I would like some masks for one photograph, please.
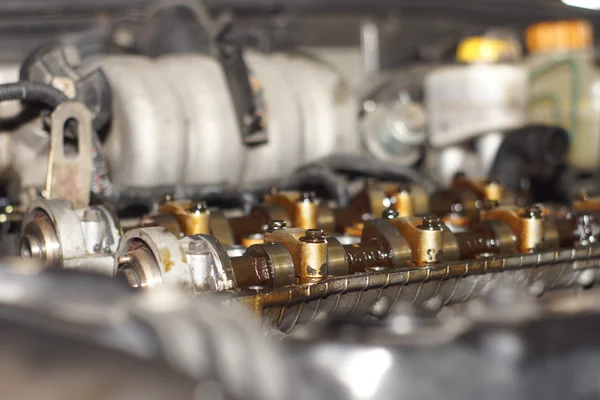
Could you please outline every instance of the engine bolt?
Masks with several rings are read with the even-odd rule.
[[[305,231],[305,236],[300,239],[301,241],[309,243],[325,243],[324,232],[322,229],[309,229]]]
[[[209,211],[208,207],[206,202],[199,202],[195,203],[192,203],[187,211],[194,214],[199,213],[208,213]]]
[[[525,212],[525,213],[521,216],[525,218],[536,219],[541,219],[542,217],[542,212],[539,206],[533,206],[528,208],[527,208]]]
[[[307,202],[314,202],[315,198],[316,197],[315,192],[306,192],[302,193],[302,201]]]
[[[286,228],[287,225],[285,221],[281,220],[271,220],[269,222],[266,230],[269,231],[273,231],[280,230]]]
[[[436,217],[424,217],[422,221],[422,224],[417,227],[418,229],[425,230],[442,230],[440,219]]]
[[[175,200],[174,196],[173,196],[170,194],[166,194],[162,197],[161,202],[161,204],[166,204],[164,203],[170,202]]]
[[[382,214],[382,218],[385,219],[394,219],[399,217],[399,212],[395,209],[389,208],[385,210],[384,210]]]

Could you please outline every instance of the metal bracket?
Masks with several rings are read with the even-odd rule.
[[[46,199],[61,199],[71,202],[76,210],[87,207],[90,199],[92,167],[92,116],[84,104],[73,102],[60,104],[51,115],[50,128],[51,139],[46,182]],[[77,152],[73,154],[66,154],[64,145],[65,135],[65,130],[71,121],[75,121],[77,129]]]

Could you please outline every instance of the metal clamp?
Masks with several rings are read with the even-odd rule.
[[[92,166],[92,122],[90,113],[82,103],[68,102],[59,105],[51,115],[51,138],[46,185],[46,198],[51,199],[60,199],[70,202],[75,209],[80,209],[88,206],[90,198]],[[65,131],[68,126],[77,128],[77,152],[73,154],[66,154],[64,145],[65,139]]]

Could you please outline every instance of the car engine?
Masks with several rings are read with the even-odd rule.
[[[531,0],[348,2],[200,0],[24,1],[0,6],[0,221],[0,398],[13,399],[259,399],[529,399],[600,398],[600,343],[594,324],[600,324],[600,97],[594,26],[600,19],[592,4],[571,0],[544,4]]]

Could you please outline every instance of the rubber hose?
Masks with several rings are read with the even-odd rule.
[[[310,167],[302,168],[280,182],[279,186],[284,189],[298,189],[310,187],[321,187],[326,190],[328,194],[332,196],[339,206],[346,206],[350,200],[350,196],[347,187],[347,183],[344,178],[336,174],[332,170],[318,166],[312,166]]]
[[[490,172],[490,176],[511,188],[518,188],[522,179],[526,178],[550,181],[555,177],[557,172],[566,164],[566,160],[569,149],[569,139],[568,134],[562,127],[541,125],[532,125],[506,132],[506,136],[498,151]]]
[[[45,84],[23,81],[13,83],[3,84],[0,85],[0,102],[3,101],[19,100],[28,104],[32,104],[41,105],[48,108],[54,109],[60,104],[69,100],[67,96],[61,91],[51,86]]]
[[[406,181],[424,185],[429,192],[435,192],[439,187],[427,176],[412,168],[399,165],[395,163],[378,160],[368,157],[357,155],[331,155],[301,168],[302,169],[317,166],[328,168],[341,172],[357,173],[383,179],[392,179]]]

